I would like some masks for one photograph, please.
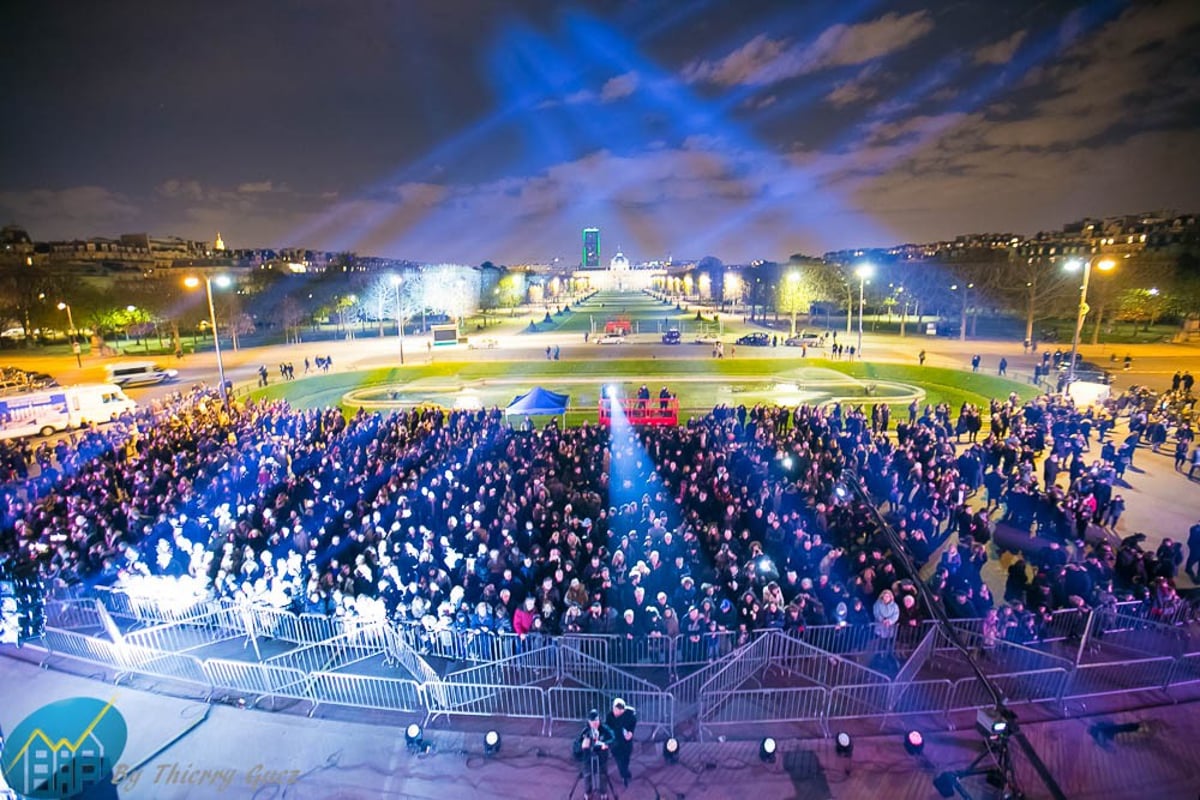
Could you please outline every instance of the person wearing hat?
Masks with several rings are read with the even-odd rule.
[[[585,726],[573,743],[573,752],[575,759],[585,763],[582,775],[585,781],[585,796],[590,796],[594,793],[605,793],[607,789],[607,764],[608,752],[614,741],[613,729],[602,723],[600,712],[596,709],[590,709]]]
[[[612,752],[625,786],[628,787],[631,776],[629,768],[629,762],[632,751],[634,730],[637,724],[637,716],[634,708],[626,705],[625,701],[618,697],[613,700],[612,707],[605,720],[605,726],[609,728],[613,735],[613,741],[611,745]]]

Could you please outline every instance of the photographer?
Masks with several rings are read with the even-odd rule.
[[[636,710],[632,706],[628,706],[622,698],[615,698],[612,704],[612,708],[605,720],[605,726],[612,731],[614,741],[611,748],[625,786],[627,787],[631,778],[629,763],[632,752],[634,731],[637,724]]]
[[[614,741],[613,730],[601,722],[601,716],[599,710],[593,709],[588,713],[588,721],[581,733],[576,738],[573,745],[573,752],[576,759],[583,762],[582,773],[585,779],[585,796],[589,796],[593,793],[604,793],[607,789],[607,768],[608,752]]]

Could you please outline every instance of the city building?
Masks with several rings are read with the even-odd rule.
[[[600,232],[598,228],[585,228],[583,231],[583,246],[581,266],[584,270],[591,269],[600,269]]]

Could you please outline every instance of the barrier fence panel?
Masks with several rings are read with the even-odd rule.
[[[655,693],[661,690],[651,683],[619,668],[606,664],[583,653],[569,648],[556,648],[559,660],[559,679],[573,679],[589,687],[607,691],[615,695],[626,696],[641,692],[646,693]]]
[[[740,689],[732,692],[706,694],[702,696],[698,716],[701,739],[705,738],[711,726],[731,724],[768,724],[773,722],[792,723],[822,720],[828,707],[828,690],[822,687],[789,687],[773,689]]]
[[[118,650],[127,670],[150,676],[160,677],[187,683],[200,685],[212,688],[199,659],[182,653],[165,652],[135,645],[126,644],[118,646]]]
[[[1170,685],[1181,685],[1200,682],[1200,653],[1190,653],[1178,658],[1169,680]]]
[[[296,629],[297,641],[303,643],[317,643],[331,639],[344,633],[341,621],[337,618],[305,613],[297,616]]]
[[[1067,687],[1066,696],[1074,698],[1122,693],[1131,691],[1167,688],[1176,659],[1168,657],[1080,665],[1075,670]]]
[[[202,668],[212,688],[256,695],[270,695],[274,688],[268,680],[268,667],[261,664],[221,659],[207,659],[202,664]]]
[[[682,633],[676,637],[672,648],[674,669],[678,670],[682,668],[704,666],[721,660],[737,649],[740,635],[737,631],[704,632],[693,641],[693,637]]]
[[[482,685],[491,684],[529,685],[559,676],[558,647],[541,647],[495,662],[481,664],[446,674],[443,680],[447,683],[462,683]]]
[[[81,599],[77,600],[58,600],[50,601],[45,604],[45,627],[51,627],[64,630],[94,628],[98,628],[102,626],[100,614],[96,607],[97,601],[90,599]]]
[[[828,689],[829,705],[825,717],[830,720],[849,718],[882,716],[886,714],[890,687],[886,684],[865,684],[834,687]]]
[[[46,627],[43,632],[42,641],[47,650],[56,655],[66,656],[98,665],[120,670],[125,668],[119,653],[118,646],[109,641],[90,637],[74,632]]]
[[[780,637],[767,635],[758,638],[747,647],[738,651],[737,655],[728,660],[725,665],[699,687],[698,694],[702,709],[704,698],[711,694],[726,694],[740,688],[748,681],[772,663],[774,653],[778,650],[777,641]]]
[[[568,634],[559,639],[561,646],[583,653],[599,661],[607,663],[614,663],[610,655],[610,646],[616,637],[590,634]]]
[[[619,696],[636,711],[638,721],[635,737],[641,739],[651,739],[661,732],[670,735],[674,733],[674,697],[664,692],[658,691],[650,692],[636,691],[619,695],[589,688],[555,686],[548,689],[546,693],[548,725],[548,733],[552,734],[555,723],[582,725],[591,709],[599,710],[603,714],[607,714],[612,699]]]
[[[241,626],[234,628],[227,627],[227,613],[222,610],[188,622],[172,623],[146,628],[131,632],[125,635],[125,642],[131,645],[172,653],[178,653],[203,647],[211,644],[244,636],[244,631]]]
[[[873,625],[825,625],[806,628],[800,635],[801,639],[809,645],[834,654],[860,654],[868,651],[876,638],[876,632]]]
[[[769,659],[771,666],[787,670],[827,687],[882,682],[889,682],[888,676],[851,660],[852,655],[832,655],[793,636],[771,631],[763,635],[771,644]],[[880,639],[876,638],[874,646],[881,649]]]
[[[426,685],[424,689],[430,713],[436,715],[458,715],[546,719],[546,699],[545,690],[539,687],[461,683],[441,683],[434,686]],[[428,703],[430,688],[437,689],[439,702]]]
[[[926,631],[925,636],[912,652],[902,666],[892,682],[892,689],[888,705],[890,709],[895,709],[910,685],[910,681],[914,681],[932,655],[937,637],[937,632],[931,629]]]
[[[309,674],[330,669],[342,659],[347,649],[347,642],[345,636],[340,636],[326,642],[304,646],[264,660],[265,664],[300,670],[305,673]]]
[[[889,712],[895,714],[944,714],[948,709],[954,684],[948,679],[934,679],[931,680],[914,681],[906,685],[904,690],[889,698]]]
[[[419,684],[414,680],[322,672],[311,675],[307,693],[313,702],[392,711],[425,713],[427,709],[423,701]]]
[[[992,675],[988,676],[1008,703],[1013,705],[1026,703],[1058,701],[1064,694],[1071,674],[1066,668],[1051,668],[1042,670]],[[990,694],[975,677],[966,677],[955,682],[948,707],[952,709],[965,709],[992,706],[994,702]]]
[[[690,707],[698,702],[700,694],[700,688],[716,674],[728,666],[730,662],[738,657],[739,649],[701,667],[695,671],[671,683],[665,690],[670,693],[676,698],[677,707]],[[742,649],[750,645],[744,645]]]

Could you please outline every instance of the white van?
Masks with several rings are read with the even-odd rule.
[[[9,439],[37,435],[48,436],[55,432],[96,422],[107,422],[137,407],[136,402],[127,397],[118,386],[111,384],[86,384],[70,387],[57,387],[46,390],[0,396],[0,439]]]
[[[175,379],[178,374],[177,370],[171,369],[165,369],[152,362],[140,361],[106,365],[106,369],[109,382],[122,387],[157,384]]]

